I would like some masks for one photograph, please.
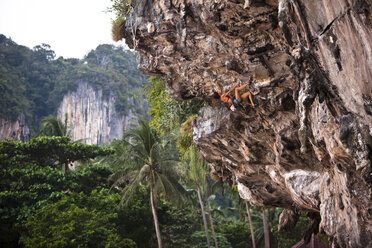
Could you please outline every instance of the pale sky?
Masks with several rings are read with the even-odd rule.
[[[31,48],[42,43],[50,44],[52,50],[56,52],[57,57],[62,56],[65,58],[83,58],[90,50],[94,49],[100,44],[111,44],[124,45],[124,42],[116,43],[111,39],[111,21],[115,18],[114,14],[105,12],[111,5],[111,0],[0,0],[0,34],[3,34],[17,43]]]

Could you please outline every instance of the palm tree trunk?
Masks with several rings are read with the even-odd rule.
[[[200,188],[201,187],[197,186],[198,190],[197,188],[198,197],[202,213],[204,227],[206,235],[207,242],[208,248],[210,248],[210,240],[209,235],[207,222],[205,213],[204,206],[201,195]]]
[[[157,214],[154,202],[153,191],[153,185],[151,181],[150,183],[150,199],[152,211],[154,222],[156,233],[158,243],[158,247],[161,248],[162,248],[162,242],[161,238],[159,225],[158,220]]]
[[[253,227],[252,220],[251,218],[249,206],[247,201],[245,200],[246,209],[248,216],[249,223],[251,232],[252,246],[254,248],[256,248],[255,241],[255,239]]]
[[[265,244],[265,248],[270,248],[270,243],[269,232],[268,225],[265,213],[265,210],[263,210],[262,214],[263,220],[264,232]]]
[[[208,198],[206,196],[207,200],[206,198],[206,204],[209,217],[210,224],[213,238],[214,240],[215,248],[218,248],[218,245],[216,236],[213,223],[213,219],[211,213],[209,202]]]

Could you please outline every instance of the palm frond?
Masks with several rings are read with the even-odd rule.
[[[189,198],[189,195],[184,187],[180,184],[176,178],[172,177],[164,177],[164,179],[171,187],[173,191],[176,195],[178,199],[178,205],[183,204],[185,200]]]
[[[109,176],[109,181],[111,181],[113,182],[111,188],[120,186],[124,183],[126,182],[128,183],[138,176],[139,172],[138,170],[132,171],[127,170],[129,169],[122,169],[124,170],[120,170]]]
[[[52,115],[50,115],[43,118],[40,123],[40,130],[47,135],[52,136],[66,136],[70,133],[67,130],[67,119],[65,119],[65,124],[60,120],[54,116]]]
[[[128,206],[132,199],[134,195],[137,191],[141,184],[142,179],[140,175],[142,173],[138,172],[137,172],[133,179],[131,181],[123,190],[123,192],[120,204],[122,206]]]
[[[204,191],[205,191],[206,187],[205,175],[207,174],[206,165],[205,161],[203,159],[199,153],[195,148],[196,147],[192,147],[189,151],[190,163],[189,162],[190,168],[190,176],[193,181],[197,184],[198,184],[200,188]]]
[[[172,181],[169,178],[162,174],[157,174],[157,177],[155,187],[158,195],[162,195],[169,201],[175,204],[175,205],[182,206],[182,205],[187,194],[186,192],[178,182]]]

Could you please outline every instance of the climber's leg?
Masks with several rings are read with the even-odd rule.
[[[250,91],[249,91],[245,93],[241,96],[241,99],[244,101],[246,101],[249,96],[249,98],[250,102],[253,108],[254,106],[255,108],[255,104],[254,104],[252,99],[252,95]]]
[[[235,98],[239,100],[242,100],[242,96],[240,95],[240,91],[247,87],[248,86],[249,86],[248,82],[247,84],[245,84],[242,86],[235,88]]]

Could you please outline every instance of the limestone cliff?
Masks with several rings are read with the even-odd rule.
[[[371,160],[372,108],[372,9],[371,1],[357,0],[320,0],[316,1],[298,0],[231,0],[132,0],[133,11],[128,17],[123,31],[127,44],[138,51],[139,67],[144,73],[160,75],[167,85],[169,93],[178,100],[187,100],[195,97],[204,99],[209,105],[203,109],[194,123],[194,141],[217,175],[238,185],[241,197],[258,206],[276,206],[286,208],[281,217],[281,230],[290,229],[291,219],[297,215],[299,210],[309,212],[309,229],[304,238],[309,239],[312,232],[324,231],[330,238],[335,247],[368,247],[372,242]],[[217,91],[216,80],[227,90],[239,79],[246,80],[249,74],[255,75],[251,86],[256,108],[240,108],[232,113],[228,107],[212,99],[213,91]]]
[[[58,116],[62,121],[67,114],[67,125],[71,131],[72,139],[75,140],[83,140],[84,143],[89,144],[95,144],[102,145],[110,142],[115,138],[121,138],[125,129],[128,128],[130,123],[134,121],[134,116],[130,109],[127,116],[120,116],[115,109],[115,97],[112,93],[108,96],[103,96],[102,89],[96,89],[94,88],[86,82],[80,81],[77,90],[64,96],[63,100],[58,110]]]
[[[21,141],[24,142],[29,140],[30,138],[30,130],[25,121],[25,117],[22,113],[17,119],[16,121],[9,120],[4,118],[0,118],[0,140],[7,138],[17,141]]]

